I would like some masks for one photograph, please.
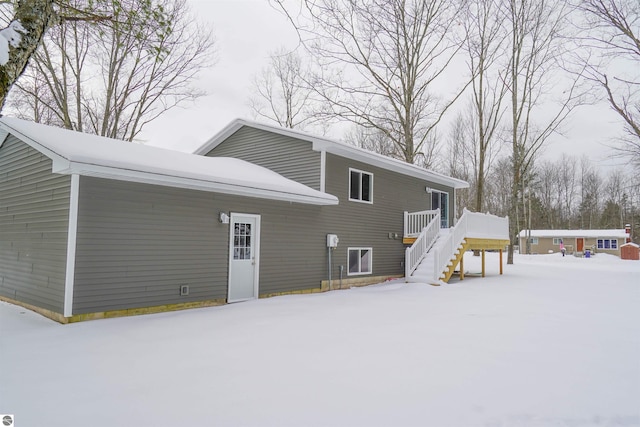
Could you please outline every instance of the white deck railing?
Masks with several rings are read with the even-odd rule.
[[[440,208],[435,210],[428,210],[410,213],[406,211],[404,213],[404,237],[417,237],[423,230],[426,227],[430,224],[434,217],[439,219],[440,215]]]
[[[464,213],[466,213],[467,229],[466,237],[473,238],[481,238],[494,239],[509,240],[509,224],[508,217],[500,217],[487,213],[486,214],[468,211],[464,208]]]
[[[475,213],[464,209],[463,214],[459,219],[454,227],[449,229],[447,233],[442,233],[438,242],[437,247],[433,252],[433,276],[434,283],[439,282],[450,261],[465,238],[480,238],[509,240],[509,228],[508,217],[500,217],[489,214]],[[431,247],[440,230],[437,231],[430,246],[423,251],[424,243],[418,243],[422,247],[414,249],[422,234],[422,232],[412,247],[407,248],[405,262],[406,278],[412,274]],[[439,226],[439,214],[436,218]],[[416,259],[419,253],[420,257]]]
[[[405,252],[405,277],[411,276],[426,254],[432,247],[440,231],[440,219],[439,210],[425,212],[435,212],[438,214],[431,217],[431,221],[424,227],[411,247],[408,247]]]

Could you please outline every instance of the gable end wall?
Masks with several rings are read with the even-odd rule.
[[[47,309],[59,313],[63,312],[69,213],[70,185],[71,177],[64,175],[51,174],[52,163],[50,159],[13,136],[9,136],[0,149],[0,295],[18,301]]]
[[[211,151],[205,155],[212,157],[235,157],[259,165],[274,171],[285,177],[303,184],[316,190],[320,190],[320,170],[321,162],[320,153],[312,150],[312,146],[310,142],[298,140],[290,137],[244,126]]]

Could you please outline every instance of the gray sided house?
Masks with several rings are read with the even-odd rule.
[[[605,253],[621,257],[621,246],[627,242],[630,236],[629,231],[624,229],[602,229],[574,230],[560,229],[558,230],[523,230],[519,233],[520,253],[527,254],[527,239],[531,240],[529,241],[530,254],[543,254],[560,252],[560,242],[564,245],[566,252],[577,256],[583,256],[588,249],[590,254]]]
[[[216,157],[220,156],[239,158],[270,169],[288,178],[320,191],[335,195],[340,201],[339,205],[324,209],[317,223],[309,223],[308,234],[322,234],[323,230],[339,237],[339,244],[332,252],[332,278],[343,284],[371,283],[389,276],[401,276],[404,271],[406,234],[404,213],[440,209],[442,227],[447,228],[455,223],[455,189],[468,188],[468,183],[344,143],[295,130],[245,120],[237,118],[197,150],[195,154]],[[303,250],[307,250],[311,242],[303,237],[295,243]],[[367,264],[366,268],[355,264],[362,258]]]
[[[465,211],[459,219],[455,217],[455,193],[457,189],[468,188],[468,183],[341,142],[290,129],[237,119],[196,150],[195,154],[212,157],[227,156],[242,159],[270,169],[288,178],[319,191],[335,195],[341,202],[336,206],[322,207],[316,223],[308,223],[308,235],[328,233],[338,236],[339,244],[328,252],[330,277],[333,284],[338,279],[338,286],[371,283],[389,277],[404,275],[407,281],[438,285],[449,280],[467,250],[501,250],[508,242],[508,219]],[[295,243],[303,252],[309,249],[310,240],[302,238]]]
[[[326,275],[325,259],[326,237],[305,234],[309,223],[313,223],[323,207],[338,204],[336,198],[285,178],[267,169],[236,159],[215,159],[98,137],[2,117],[0,143],[0,298],[29,307],[62,322],[109,316],[215,304],[253,298],[261,295],[315,288]],[[315,242],[306,253],[284,242],[296,242],[302,236]]]
[[[406,213],[439,208],[439,225],[446,227],[454,224],[454,191],[467,183],[340,143],[297,132],[241,121],[232,123],[193,155],[79,133],[5,117],[0,121],[0,299],[31,308],[62,322],[220,304],[279,294],[322,291],[332,287],[371,283],[405,274]]]
[[[455,223],[455,190],[469,187],[467,182],[446,176],[344,143],[298,131],[240,119],[236,119],[194,153],[212,157],[224,156],[242,159],[273,170],[285,177],[306,185],[314,189],[336,195],[340,200],[340,205],[332,209],[328,220],[340,236],[340,246],[358,244],[363,237],[386,241],[391,233],[403,235],[403,211],[414,211],[440,209],[442,227],[447,228]]]

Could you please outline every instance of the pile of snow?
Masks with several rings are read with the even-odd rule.
[[[61,325],[11,304],[0,303],[0,413],[15,414],[15,426],[204,426],[640,426],[640,263],[601,254],[589,259],[551,255],[519,255],[500,277],[497,253],[487,253],[487,278],[472,277],[480,271],[480,259],[468,253],[464,263],[470,277],[439,287],[393,281],[373,286],[320,294],[278,297],[204,309]]]

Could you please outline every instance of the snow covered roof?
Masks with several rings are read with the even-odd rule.
[[[0,128],[12,134],[53,160],[52,173],[73,174],[191,189],[260,198],[319,205],[335,205],[339,202],[335,196],[315,190],[297,182],[288,179],[266,168],[235,158],[212,158],[72,131],[9,117],[1,117]]]
[[[637,248],[640,248],[640,245],[637,244],[632,242],[628,242],[630,243],[626,243],[622,245],[621,246],[621,247],[625,246],[629,246]]]
[[[323,151],[389,170],[458,189],[463,188],[468,188],[469,184],[465,181],[427,170],[423,168],[342,142],[322,137],[315,136],[301,131],[257,122],[244,119],[236,119],[229,124],[200,147],[194,151],[195,154],[204,155],[209,152],[238,130],[244,126],[250,127],[306,141],[312,143],[312,149],[316,151]]]
[[[626,233],[624,229],[601,229],[579,230],[568,230],[564,229],[552,230],[532,230],[530,232],[531,237],[548,237],[571,238],[575,237],[590,238],[607,237],[612,238],[625,238],[630,236]],[[529,230],[524,229],[518,235],[524,238],[528,236]]]

